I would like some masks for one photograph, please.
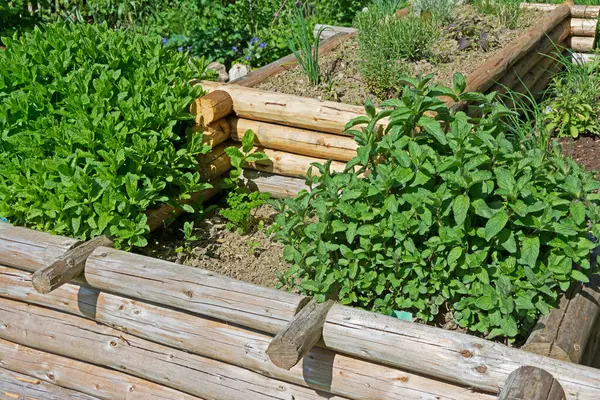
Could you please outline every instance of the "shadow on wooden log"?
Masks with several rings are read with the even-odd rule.
[[[532,366],[523,366],[512,372],[509,376],[497,400],[565,400],[566,396],[564,391],[559,382],[549,373],[542,369]]]
[[[107,236],[98,236],[74,248],[69,250],[51,264],[35,272],[32,281],[33,286],[38,293],[46,294],[74,278],[82,273],[84,269],[86,260],[93,251],[100,246],[109,247],[113,247],[114,243]]]
[[[250,190],[270,193],[272,198],[279,198],[294,197],[302,190],[308,190],[311,188],[305,184],[305,179],[301,178],[290,177],[264,172],[258,171],[251,169],[244,169],[241,178],[244,186]]]
[[[312,348],[317,343],[321,337],[324,323],[328,312],[335,302],[330,299],[320,304],[312,298],[305,307],[300,310],[276,336],[271,342],[267,350],[267,353],[272,363],[281,368],[289,370],[297,364]]]
[[[226,118],[223,118],[213,122],[207,126],[200,124],[188,128],[188,132],[194,134],[198,133],[202,134],[202,143],[214,147],[226,140],[230,137],[231,131],[231,127],[229,123]]]

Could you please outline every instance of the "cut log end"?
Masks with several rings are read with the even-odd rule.
[[[544,370],[533,366],[523,366],[512,372],[507,378],[506,383],[497,400],[565,400],[566,398],[564,390],[556,379],[551,374]]]
[[[207,125],[211,123],[227,116],[233,112],[233,101],[231,97],[227,92],[221,90],[217,90],[207,95],[200,98],[200,112],[202,116],[203,123]]]

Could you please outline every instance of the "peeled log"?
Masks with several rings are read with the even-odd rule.
[[[315,24],[313,31],[313,36],[316,40],[318,35],[320,35],[318,39],[323,40],[330,38],[340,33],[345,34],[353,34],[359,31],[355,28],[349,27],[343,27],[330,25],[320,24]]]
[[[279,124],[312,130],[338,134],[344,134],[345,126],[351,119],[366,114],[363,107],[291,95],[276,93],[258,89],[243,87],[235,84],[223,85],[216,82],[202,81],[200,83],[205,91],[223,90],[228,92],[233,100],[233,108],[237,117]],[[385,125],[387,120],[382,120],[381,124]]]
[[[595,37],[596,33],[597,24],[597,20],[590,19],[576,18],[571,18],[571,36]]]
[[[115,399],[140,400],[203,400],[198,398],[124,373],[38,350],[0,339],[0,367],[19,373],[25,374],[46,382],[102,399],[110,400]],[[69,399],[72,397],[62,397],[61,399]]]
[[[567,41],[568,45],[573,51],[578,52],[592,52],[594,45],[594,37],[590,37],[572,36]]]
[[[266,400],[288,400],[292,398],[309,400],[326,399],[342,400],[343,398],[269,378],[245,369],[207,358],[191,354],[136,337],[127,333],[97,323],[86,319],[28,304],[0,298],[0,323],[4,328],[0,330],[0,338],[45,351],[111,368],[197,396],[210,399],[235,400],[261,399]]]
[[[467,85],[465,91],[470,92],[485,92],[505,75],[517,62],[530,53],[543,38],[569,16],[571,11],[569,4],[562,4],[539,21],[534,27],[530,29],[507,46],[495,56],[482,65],[467,77]]]
[[[31,289],[31,273],[0,266],[0,296],[14,300],[23,301],[75,315],[90,318],[97,322],[117,328],[138,337],[245,368],[273,378],[331,393],[358,399],[386,399],[421,400],[430,396],[439,396],[447,400],[494,400],[493,396],[477,393],[464,388],[377,364],[316,347],[312,349],[299,365],[287,371],[273,365],[265,353],[272,340],[272,336],[213,319],[115,295],[84,286],[67,284],[49,295],[40,295]],[[54,366],[53,374],[57,383],[62,385],[61,379],[68,379],[62,372],[70,366],[80,371],[85,371],[71,360],[66,364],[54,358],[60,357],[46,353],[44,358],[38,361],[21,347],[9,348],[14,356],[5,353],[0,339],[0,365],[21,368],[36,376],[46,377],[48,363]],[[73,375],[72,384],[78,382],[105,387],[102,381],[85,379]],[[114,390],[119,391],[134,382],[125,382]],[[78,390],[97,395],[84,390],[88,386],[77,386]],[[102,375],[92,370],[89,375]],[[102,397],[120,398],[116,395]],[[165,395],[165,399],[173,398]]]
[[[342,161],[349,161],[356,156],[357,142],[352,138],[344,136],[290,127],[269,123],[234,117],[228,118],[232,128],[232,139],[241,143],[244,133],[248,130],[252,130],[255,135],[255,144],[269,149],[278,150],[309,156]]]
[[[597,18],[600,13],[600,6],[580,5],[571,5],[571,18]],[[521,3],[520,6],[521,8],[537,10],[544,11],[552,11],[559,7],[559,4],[547,4],[533,3],[535,4],[527,3]]]
[[[560,384],[554,377],[545,370],[532,366],[523,366],[511,373],[508,378],[505,385],[500,394],[497,400],[563,400],[566,398],[565,393]]]
[[[241,179],[245,187],[251,190],[270,193],[272,198],[279,198],[294,197],[302,190],[310,190],[310,186],[306,185],[305,179],[290,177],[248,169],[244,169],[242,173]]]
[[[190,113],[199,117],[201,117],[199,121],[204,125],[208,125],[232,113],[233,109],[233,103],[231,98],[228,93],[220,90],[212,91],[210,93],[195,100],[190,107]]]
[[[231,133],[231,127],[229,123],[226,118],[224,118],[213,122],[207,126],[201,124],[197,124],[188,130],[192,133],[202,133],[202,143],[214,147],[219,144],[223,142],[229,138]]]
[[[305,177],[308,170],[312,168],[313,177],[320,174],[316,167],[311,166],[311,163],[319,163],[324,164],[328,160],[316,158],[275,150],[259,147],[255,147],[253,152],[263,152],[268,156],[269,160],[253,162],[249,162],[244,165],[244,168],[248,168],[264,172],[293,177]],[[332,161],[330,169],[336,172],[343,172],[345,168],[346,164],[338,161]]]
[[[3,400],[34,400],[38,399],[43,400],[98,400],[98,398],[82,393],[60,387],[26,375],[0,368],[0,395]]]

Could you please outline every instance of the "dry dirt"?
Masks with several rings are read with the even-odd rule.
[[[358,44],[356,38],[341,43],[337,48],[321,57],[320,64],[322,73],[324,77],[324,83],[317,86],[311,85],[300,68],[296,66],[261,83],[257,88],[283,93],[316,98],[323,100],[336,101],[348,104],[362,105],[367,98],[377,103],[383,99],[377,97],[363,80],[359,71],[361,61],[358,56]],[[448,39],[442,40],[434,46],[432,56],[427,60],[423,60],[410,64],[414,75],[434,73],[434,79],[443,84],[451,85],[454,72],[460,72],[466,76],[475,70],[487,60],[497,54],[502,48],[515,39],[536,21],[541,13],[536,11],[528,11],[522,16],[520,29],[511,30],[500,26],[493,16],[478,15],[472,6],[462,6],[457,13],[456,23],[472,19],[476,16],[486,23],[494,28],[490,33],[498,39],[499,45],[487,52],[479,48],[469,48],[459,52],[457,41]]]
[[[577,163],[584,166],[586,171],[600,172],[600,138],[586,137],[580,137],[576,139],[566,138],[559,139],[559,143],[561,144],[563,154],[568,157],[572,157]]]

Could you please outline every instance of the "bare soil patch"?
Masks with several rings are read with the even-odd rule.
[[[576,139],[566,138],[559,139],[562,148],[562,152],[565,156],[575,159],[573,160],[584,167],[586,171],[600,172],[600,138],[586,137],[580,137]]]
[[[357,105],[362,105],[368,98],[377,103],[385,99],[378,97],[363,80],[360,71],[361,60],[358,54],[358,42],[355,38],[341,43],[337,48],[321,57],[320,64],[324,82],[316,86],[311,85],[301,69],[295,66],[261,83],[258,88],[265,90]],[[478,14],[472,6],[466,5],[457,10],[455,24],[460,24],[477,18],[484,24],[490,27],[489,36],[496,39],[487,52],[476,45],[460,51],[458,41],[445,36],[433,47],[431,56],[427,59],[411,63],[413,75],[434,74],[434,81],[451,86],[454,73],[459,72],[466,76],[474,71],[487,60],[494,56],[536,22],[542,13],[538,11],[524,10],[519,29],[509,29],[500,25],[495,17]]]

